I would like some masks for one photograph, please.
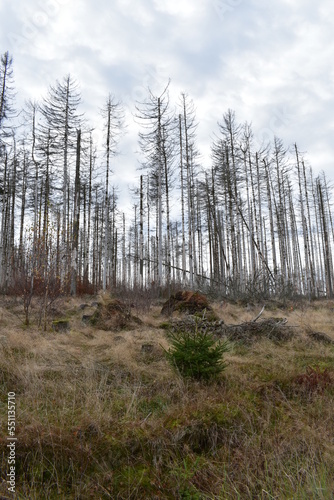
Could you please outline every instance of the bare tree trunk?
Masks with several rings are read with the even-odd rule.
[[[139,272],[139,283],[140,289],[143,289],[144,275],[143,257],[144,253],[144,244],[143,221],[144,216],[143,201],[143,177],[141,174],[140,179],[140,224],[139,247],[139,257],[140,261]]]
[[[309,258],[309,239],[308,234],[307,223],[304,211],[304,199],[302,189],[301,170],[300,166],[298,150],[297,151],[297,146],[295,143],[295,150],[297,166],[298,179],[299,193],[301,214],[303,235],[304,245],[304,253],[305,267],[306,279],[307,283],[306,286],[306,290],[309,300],[311,299],[311,276]]]
[[[317,297],[319,297],[320,291],[320,287],[324,280],[323,273],[323,267],[321,247],[321,236],[320,219],[318,207],[317,196],[317,182],[314,182],[313,178],[312,169],[310,172],[312,191],[312,195],[313,207],[315,223],[315,246],[316,252],[315,250],[316,262],[316,291]]]
[[[158,244],[157,248],[158,266],[157,283],[160,290],[162,283],[162,150],[163,146],[162,141],[162,135],[161,112],[161,101],[159,96],[158,101],[158,201],[157,205],[158,215]]]
[[[182,123],[181,118],[182,120],[181,114],[179,114],[179,131],[180,153],[180,177],[181,199],[181,213],[182,235],[182,282],[183,286],[185,286],[186,280],[186,255],[185,234],[185,220],[184,197],[184,175],[183,170],[184,172],[183,161],[183,152],[182,129]]]
[[[263,159],[263,164],[264,162],[265,169],[267,188],[267,195],[269,214],[270,231],[271,237],[271,243],[272,255],[274,274],[275,278],[277,275],[277,270],[278,272],[277,263],[276,252],[275,237],[273,217],[272,201],[270,176],[269,171],[269,169],[265,159]]]
[[[6,272],[8,255],[7,254],[7,237],[8,233],[7,228],[7,218],[9,197],[8,196],[8,158],[7,153],[5,153],[4,168],[3,184],[2,203],[1,231],[0,240],[0,286],[5,292],[6,286]]]
[[[148,287],[151,283],[151,264],[150,260],[151,256],[150,241],[150,208],[149,187],[150,185],[149,180],[149,176],[147,176],[147,192],[146,196],[147,200],[147,252],[146,261],[147,273],[146,284]]]
[[[312,235],[312,227],[310,207],[308,191],[307,183],[306,172],[304,161],[302,161],[303,170],[304,186],[305,197],[308,223],[310,248],[309,251],[310,266],[311,282],[311,287],[314,294],[315,291],[315,258],[314,243],[314,239]]]
[[[62,231],[61,233],[62,237],[61,280],[62,285],[64,285],[66,275],[67,271],[68,253],[68,237],[67,237],[69,228],[68,223],[68,218],[69,212],[68,208],[69,198],[68,189],[69,189],[68,166],[69,133],[69,90],[70,92],[69,84],[69,80],[68,78],[66,89],[65,111],[64,144],[63,169],[63,212]]]
[[[168,295],[170,296],[171,267],[171,251],[170,247],[171,243],[171,238],[170,234],[171,230],[170,225],[170,216],[169,195],[169,191],[168,168],[168,163],[167,159],[166,150],[164,146],[163,151],[164,168],[165,180],[166,208],[166,231],[167,235],[166,242],[167,247],[166,252],[166,282],[168,290]]]
[[[24,151],[22,178],[21,212],[20,221],[20,225],[19,248],[19,268],[22,268],[23,262],[24,261],[23,242],[24,225],[25,217],[26,198],[27,182],[27,161],[26,154]]]
[[[76,164],[75,187],[74,200],[73,223],[72,250],[72,259],[71,282],[71,287],[70,291],[71,295],[76,296],[77,290],[78,261],[78,251],[79,229],[80,200],[80,168],[81,146],[81,130],[77,130],[77,145]]]
[[[324,258],[325,269],[326,283],[326,290],[328,298],[333,298],[333,285],[332,278],[333,280],[332,266],[329,241],[327,223],[325,210],[324,205],[322,188],[320,180],[318,178],[317,187],[319,202],[319,207],[320,217],[322,225],[323,244]]]
[[[15,251],[14,253],[15,245],[15,210],[16,194],[17,172],[17,162],[16,143],[14,138],[13,166],[11,181],[11,186],[10,190],[11,194],[11,208],[10,213],[11,217],[10,228],[10,242],[9,253],[10,257],[9,261],[9,265],[7,269],[8,282],[10,283],[13,278],[13,274],[15,267]]]
[[[110,146],[111,124],[111,105],[110,100],[107,103],[107,123],[106,146],[106,171],[105,184],[104,217],[104,255],[103,278],[103,290],[106,290],[107,286],[107,274],[108,262],[109,224],[109,180],[110,158]]]
[[[91,255],[90,252],[91,228],[91,218],[92,196],[92,178],[94,158],[93,151],[93,145],[92,136],[90,136],[90,144],[89,167],[89,172],[88,195],[88,208],[87,221],[88,225],[87,230],[87,242],[85,258],[85,267],[84,271],[85,275],[85,282],[88,283],[90,276],[91,265],[89,264]]]
[[[125,219],[125,215],[123,212],[123,228],[122,247],[122,283],[125,288],[126,284],[126,272],[127,268],[126,249],[126,228]]]

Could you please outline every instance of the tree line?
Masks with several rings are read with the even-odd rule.
[[[233,110],[223,113],[211,143],[211,168],[202,168],[196,135],[197,123],[194,103],[186,93],[181,94],[177,103],[170,103],[169,82],[159,96],[148,89],[146,100],[136,103],[135,120],[139,128],[139,183],[132,193],[131,216],[120,210],[117,190],[112,183],[113,160],[126,124],[122,104],[110,93],[100,109],[102,144],[97,143],[92,129],[80,110],[81,97],[78,85],[70,75],[50,86],[39,102],[27,102],[23,109],[17,110],[12,58],[7,51],[0,58],[0,290],[4,293],[23,293],[28,303],[33,295],[93,293],[101,289],[108,290],[120,287],[140,290],[185,287],[207,290],[226,296],[270,297],[280,295],[301,295],[309,297],[333,296],[333,258],[334,229],[331,200],[332,190],[323,173],[315,176],[296,144],[287,149],[279,138],[258,147],[250,123],[237,123]]]

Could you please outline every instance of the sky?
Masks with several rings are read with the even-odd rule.
[[[0,52],[9,51],[14,60],[14,75],[18,100],[39,99],[46,95],[48,86],[70,73],[79,83],[83,101],[82,108],[88,121],[98,128],[102,125],[97,110],[102,107],[109,93],[124,102],[128,123],[127,132],[120,145],[120,154],[114,161],[114,183],[119,186],[125,199],[130,200],[124,186],[137,183],[139,159],[137,152],[139,125],[134,122],[135,102],[146,99],[148,86],[159,96],[169,79],[171,102],[176,102],[181,92],[186,92],[195,104],[198,124],[197,137],[203,167],[210,167],[210,146],[214,135],[218,130],[217,123],[228,109],[235,111],[237,122],[251,122],[255,140],[260,145],[276,136],[282,139],[286,147],[291,147],[295,141],[316,174],[324,171],[329,179],[334,180],[334,2],[326,0],[194,0],[0,0]]]

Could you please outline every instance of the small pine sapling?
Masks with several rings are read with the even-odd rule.
[[[226,364],[223,359],[223,356],[229,349],[227,342],[217,342],[211,333],[199,331],[197,327],[194,332],[185,331],[181,331],[169,334],[169,338],[172,345],[170,349],[166,351],[166,356],[171,365],[176,368],[183,377],[208,381],[216,378],[226,368]]]

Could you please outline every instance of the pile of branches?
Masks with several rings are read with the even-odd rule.
[[[287,320],[284,318],[267,318],[258,322],[252,321],[243,323],[239,325],[230,325],[225,327],[225,331],[223,335],[227,337],[229,340],[242,342],[248,344],[261,339],[266,338],[274,342],[288,341],[292,339],[295,335],[291,327],[287,325]]]
[[[167,330],[172,333],[176,333],[180,331],[204,333],[208,333],[217,335],[222,336],[223,329],[225,326],[223,320],[211,321],[204,317],[205,318],[198,317],[193,315],[189,315],[182,318],[172,318],[169,322],[161,324],[161,327]]]
[[[246,344],[250,344],[258,340],[265,338],[275,342],[288,341],[292,339],[295,335],[292,327],[288,326],[286,318],[269,318],[258,321],[264,310],[264,307],[259,315],[251,321],[245,322],[235,325],[226,325],[223,320],[211,321],[205,318],[199,318],[190,315],[182,319],[173,319],[163,327],[172,333],[176,333],[182,331],[208,333],[212,334],[220,338],[225,338],[231,341],[236,341]]]

